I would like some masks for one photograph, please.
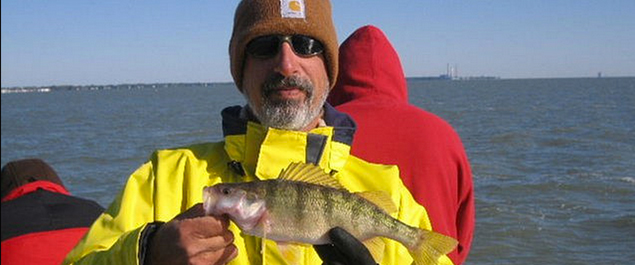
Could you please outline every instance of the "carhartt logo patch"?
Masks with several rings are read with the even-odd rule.
[[[302,18],[302,19],[306,18],[305,13],[305,8],[304,1],[302,0],[281,0],[280,2],[281,10],[281,14],[283,18]]]

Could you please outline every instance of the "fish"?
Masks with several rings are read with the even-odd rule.
[[[331,243],[326,232],[335,227],[342,228],[366,245],[375,258],[381,259],[381,254],[376,252],[383,252],[383,241],[380,237],[388,238],[399,242],[407,248],[416,265],[429,264],[437,264],[439,257],[452,251],[458,243],[454,238],[432,231],[408,225],[389,215],[397,210],[388,193],[384,191],[373,191],[353,193],[344,188],[339,182],[316,165],[303,163],[291,163],[287,168],[282,170],[277,179],[232,183],[222,183],[203,188],[203,205],[206,214],[216,216],[227,215],[245,234],[285,243],[318,245]]]

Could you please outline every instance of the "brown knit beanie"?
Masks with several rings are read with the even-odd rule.
[[[332,18],[330,0],[243,0],[237,7],[234,20],[234,26],[229,48],[231,73],[238,88],[242,91],[242,82],[246,45],[253,39],[260,36],[275,34],[289,35],[298,34],[310,36],[320,41],[325,47],[325,60],[331,88],[336,83],[338,69],[338,42]]]
[[[61,180],[51,166],[42,160],[40,159],[24,159],[22,160],[17,160],[7,163],[1,170],[0,184],[1,188],[1,197],[3,198],[14,189],[26,184],[36,181],[43,180],[52,182],[62,186],[64,186]]]

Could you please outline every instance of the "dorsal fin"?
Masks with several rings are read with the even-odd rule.
[[[364,198],[372,203],[376,205],[388,213],[393,213],[398,211],[397,207],[392,200],[389,194],[385,191],[366,191],[362,192],[358,192],[354,194],[358,195]]]
[[[286,169],[282,170],[277,179],[285,180],[298,181],[316,184],[330,187],[340,189],[345,189],[336,179],[331,176],[327,174],[319,167],[315,165],[303,163],[296,162],[290,164]]]

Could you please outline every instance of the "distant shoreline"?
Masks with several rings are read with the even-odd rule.
[[[62,85],[40,86],[27,86],[1,87],[1,94],[10,93],[39,92],[66,91],[108,90],[121,90],[144,89],[169,88],[181,87],[222,87],[234,84],[231,82],[194,82],[190,83],[145,83],[127,84],[105,85]],[[608,79],[631,78],[635,78],[635,76],[611,77],[563,77],[541,78],[503,78],[492,76],[448,77],[441,74],[441,76],[421,77],[407,77],[406,81],[441,81],[446,82],[463,81],[476,81],[483,80],[488,81],[511,80],[519,80],[554,79]]]
[[[104,85],[64,85],[42,86],[12,87],[4,88],[6,87],[1,88],[1,94],[10,93],[41,92],[64,91],[78,91],[101,90],[117,90],[150,89],[163,88],[186,87],[212,87],[231,85],[234,83],[226,82],[211,83],[201,82],[198,83],[160,83],[144,84],[146,83],[130,84]]]

